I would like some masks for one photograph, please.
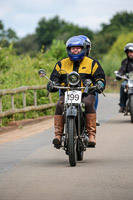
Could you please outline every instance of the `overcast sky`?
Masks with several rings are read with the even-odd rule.
[[[44,16],[47,19],[53,18],[56,14],[61,19],[65,20],[66,22],[70,22],[81,27],[86,27],[94,31],[99,30],[100,28],[100,24],[105,23],[109,23],[110,19],[118,12],[124,11],[133,12],[133,0],[0,0],[0,19],[4,23],[5,29],[10,28],[14,30],[20,38],[30,34],[34,33],[38,23]]]

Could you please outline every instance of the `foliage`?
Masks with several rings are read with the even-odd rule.
[[[36,33],[40,47],[41,49],[42,45],[47,46],[49,46],[54,38],[56,38],[56,37],[58,33],[58,32],[62,26],[64,26],[65,23],[62,19],[61,21],[58,16],[55,16],[55,17],[49,20],[47,20],[44,18],[39,21],[38,26],[36,29]]]
[[[39,51],[39,46],[37,40],[37,36],[34,34],[30,34],[32,35],[27,35],[27,36],[21,39],[21,40],[14,44],[14,46],[16,49],[17,54],[19,55],[24,54],[28,52],[30,55],[31,56],[33,57],[36,56],[36,55]]]
[[[85,36],[89,37],[90,40],[92,40],[94,33],[92,31],[85,27],[82,28],[76,25],[74,25],[71,23],[66,23],[65,26],[62,27],[59,31],[58,35],[56,39],[62,40],[66,43],[67,40],[71,37],[75,35],[87,35]]]
[[[5,29],[2,21],[0,19],[0,44],[4,42],[5,45],[6,43],[6,45],[10,43],[11,42],[13,42],[17,40],[18,38],[15,31],[10,28],[9,27],[6,31]]]
[[[111,33],[107,33],[101,34],[99,33],[95,35],[93,40],[92,43],[92,52],[91,52],[93,56],[97,59],[100,59],[104,54],[108,53],[108,52],[110,48],[113,44],[114,40],[115,42],[115,37],[113,37]]]
[[[133,12],[129,13],[125,11],[126,12],[120,12],[113,16],[109,24],[101,24],[102,30],[95,34],[94,38],[94,42],[93,49],[94,47],[93,55],[97,57],[98,58],[102,57],[105,54],[107,54],[113,44],[121,34],[125,33],[126,34],[133,31]]]
[[[73,23],[68,23],[63,20],[60,20],[58,16],[55,16],[54,18],[47,20],[45,18],[41,19],[39,23],[37,28],[36,29],[36,33],[40,47],[43,45],[47,48],[48,47],[51,45],[53,40],[55,39],[59,40],[63,40],[65,42],[67,41],[69,37],[76,35],[82,35],[84,34],[91,38],[92,40],[93,34],[94,33],[87,28],[80,28],[79,26],[75,25],[71,24]]]
[[[126,56],[125,51],[124,53],[124,48],[127,43],[133,42],[133,32],[130,32],[126,34],[125,33],[118,36],[117,40],[114,43],[110,49],[110,50],[107,55],[104,55],[102,60],[105,72],[107,76],[113,76],[113,72],[116,70],[118,70],[121,64],[122,58],[123,60]]]
[[[128,13],[127,11],[123,11],[125,12],[120,12],[116,13],[110,21],[110,24],[102,24],[102,29],[101,33],[111,33],[115,35],[116,36],[117,36],[123,32],[132,31],[133,29],[133,14],[132,12]]]
[[[9,70],[13,64],[12,62],[12,58],[15,54],[15,52],[13,48],[13,46],[11,43],[10,45],[7,49],[7,47],[4,47],[0,46],[0,74]]]
[[[113,55],[117,55],[118,57],[122,59],[123,57],[124,59],[125,55],[124,48],[127,43],[132,43],[133,41],[133,30],[132,32],[126,33],[124,33],[118,36],[117,40],[115,42],[112,46],[109,52],[109,54],[113,56]]]
[[[51,58],[55,58],[56,60],[60,60],[65,57],[67,57],[66,48],[66,47],[63,41],[59,40],[53,40],[51,47],[49,48],[45,54],[45,56]]]
[[[121,59],[116,56],[118,55],[114,55],[113,57],[109,54],[108,54],[104,56],[101,62],[102,64],[102,66],[106,75],[106,77],[114,77],[114,72],[116,69],[117,71],[120,66],[121,60]]]
[[[0,83],[0,89],[8,89],[31,85],[46,85],[47,83],[46,79],[43,79],[38,76],[38,70],[41,68],[45,68],[48,73],[48,77],[51,72],[55,64],[55,60],[50,60],[50,62],[48,57],[47,59],[43,51],[38,53],[36,57],[32,58],[28,55],[25,55],[17,56],[13,48],[9,47],[0,47],[0,66],[2,66],[0,69],[1,76]],[[44,90],[38,90],[37,93],[38,105],[45,104],[49,103],[48,97],[46,97],[48,91]],[[3,111],[10,109],[11,109],[10,95],[5,95],[7,96],[2,97],[3,109]],[[23,105],[22,95],[15,94],[15,108],[19,108],[24,106]],[[33,105],[33,91],[29,91],[27,92],[26,93],[26,102],[27,106],[29,106]],[[41,116],[45,114],[48,114],[48,111],[40,111],[36,112],[31,112],[25,115],[28,117],[32,118],[36,116]],[[16,114],[14,119],[18,119],[23,118],[23,114]],[[9,117],[5,117],[4,120],[4,124],[11,120],[13,118]],[[55,101],[58,99],[54,97],[53,100]],[[7,55],[7,59],[6,57],[5,55]]]

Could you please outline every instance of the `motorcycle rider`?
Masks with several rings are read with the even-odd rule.
[[[57,62],[51,74],[50,79],[54,83],[63,85],[67,85],[67,78],[66,73],[71,73],[69,72],[75,71],[79,73],[82,81],[81,80],[81,85],[83,85],[84,81],[87,79],[91,79],[93,84],[98,86],[98,91],[96,92],[100,93],[104,90],[105,86],[105,75],[103,70],[101,66],[98,61],[94,60],[94,59],[86,56],[86,52],[87,46],[83,38],[82,38],[78,36],[72,36],[66,43],[66,48],[68,56],[68,57],[61,60]],[[96,112],[94,107],[95,101],[95,94],[90,94],[85,96],[84,96],[82,101],[85,103],[86,123],[86,127],[89,137],[89,145],[95,146],[96,144],[96,137],[95,139],[96,131]],[[61,96],[60,96],[56,106],[56,109],[54,117],[55,137],[53,140],[53,144],[56,146],[61,144],[61,137],[63,133],[64,125],[64,118],[62,114],[63,113],[64,97],[64,90],[61,90]],[[55,92],[58,90],[54,88],[50,81],[47,86],[48,91],[51,92]]]
[[[124,48],[124,50],[127,56],[127,58],[123,59],[121,63],[121,67],[119,69],[118,73],[121,75],[125,75],[132,71],[133,71],[133,43],[127,43]],[[124,92],[124,89],[127,84],[127,80],[125,80],[121,83],[120,92],[120,108],[119,112],[122,113],[125,111],[126,102],[127,98],[127,93]],[[121,80],[120,78],[116,78],[117,80]]]

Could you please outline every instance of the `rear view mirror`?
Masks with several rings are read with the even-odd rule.
[[[40,69],[38,72],[39,76],[41,77],[45,77],[46,75],[46,71],[44,69]]]

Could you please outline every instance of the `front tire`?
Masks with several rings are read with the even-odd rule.
[[[131,123],[133,123],[133,95],[131,95],[130,98],[130,111],[131,119]]]
[[[68,150],[69,160],[70,166],[76,166],[77,158],[76,148],[77,144],[76,130],[75,117],[68,117]]]

